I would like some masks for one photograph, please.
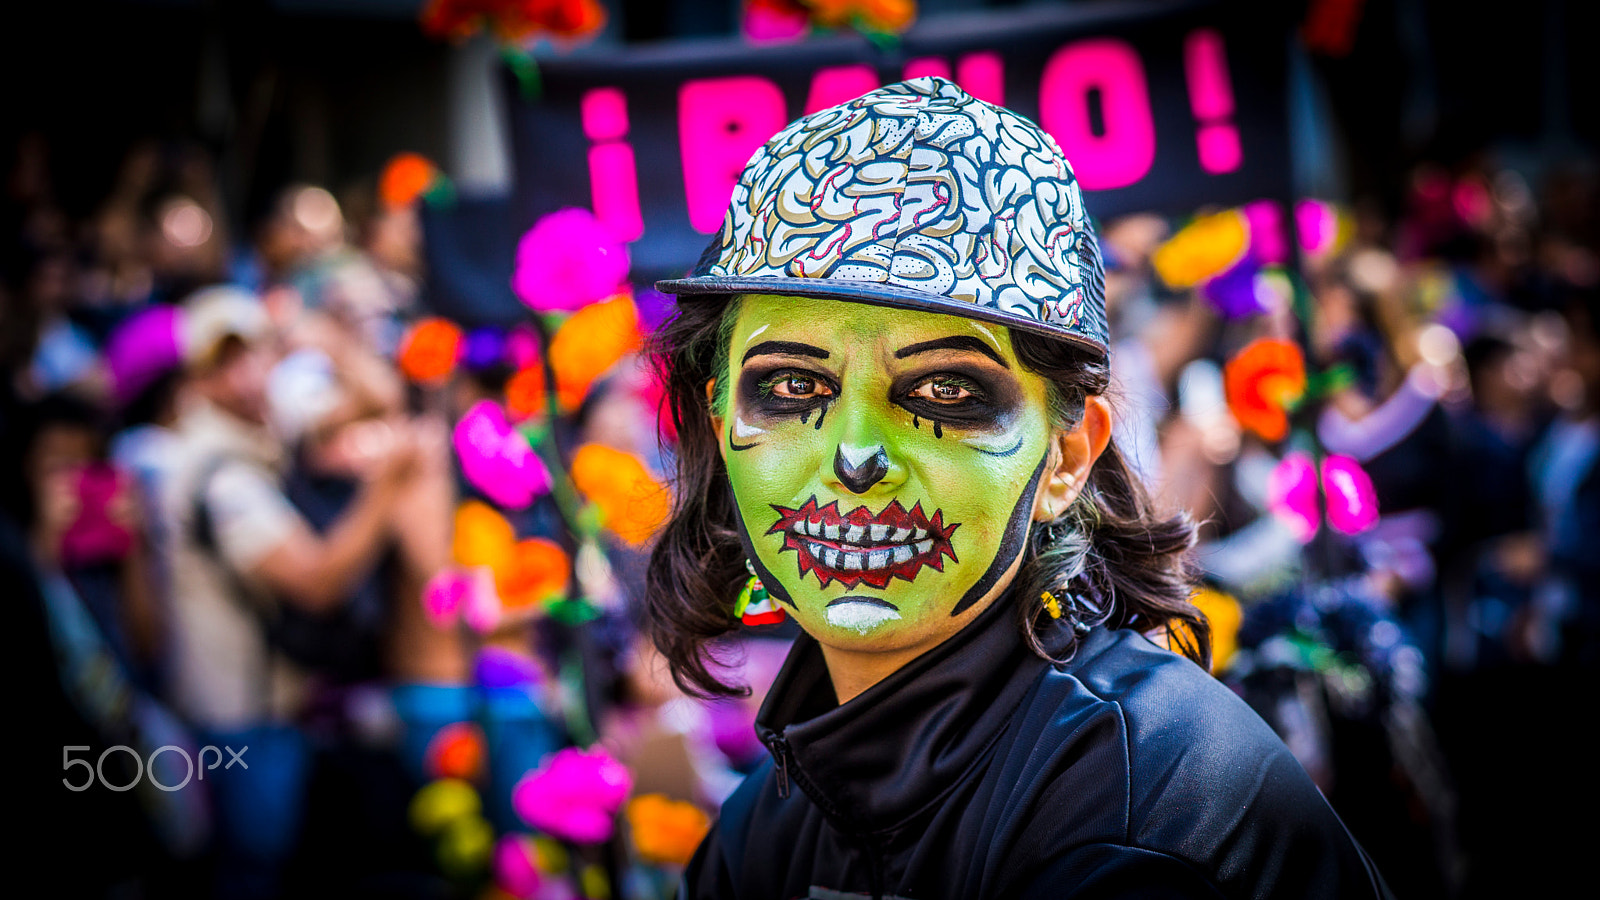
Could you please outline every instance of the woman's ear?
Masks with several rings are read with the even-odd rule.
[[[715,399],[716,379],[711,377],[706,384],[706,398],[709,417],[712,429],[717,438],[717,445],[720,455],[726,463],[727,442],[722,438],[723,432],[724,417],[716,407]]]
[[[1091,395],[1086,398],[1083,416],[1075,430],[1055,432],[1053,436],[1052,456],[1037,494],[1033,518],[1036,522],[1053,520],[1067,509],[1083,489],[1093,465],[1109,443],[1112,429],[1112,417],[1109,404],[1103,396]]]

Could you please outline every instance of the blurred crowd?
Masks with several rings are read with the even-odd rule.
[[[511,828],[510,783],[589,731],[631,767],[634,784],[711,810],[760,752],[744,724],[758,696],[731,712],[686,700],[664,681],[628,614],[642,551],[621,541],[607,550],[618,603],[581,625],[523,615],[476,634],[429,618],[418,598],[452,559],[457,506],[470,492],[451,449],[450,430],[478,399],[503,395],[511,368],[494,360],[424,387],[395,363],[404,335],[429,313],[418,210],[382,201],[373,180],[341,191],[295,184],[241,234],[221,205],[211,158],[192,145],[136,145],[99,209],[74,219],[57,204],[51,146],[27,137],[4,176],[0,554],[13,595],[26,719],[39,734],[100,753],[109,745],[248,748],[249,778],[218,769],[191,791],[84,791],[37,813],[60,834],[94,831],[102,887],[136,883],[161,896],[319,894],[351,887],[392,896],[450,896],[410,802],[440,769],[438,736],[457,722],[481,724],[487,749],[485,818],[498,832]],[[1403,896],[1489,896],[1519,884],[1512,861],[1551,859],[1563,842],[1555,812],[1574,800],[1554,777],[1581,763],[1571,699],[1600,659],[1600,445],[1600,186],[1592,169],[1554,169],[1536,182],[1482,157],[1415,167],[1400,211],[1316,203],[1324,238],[1301,246],[1299,280],[1258,278],[1260,314],[1232,318],[1201,291],[1164,285],[1151,260],[1179,223],[1153,215],[1102,223],[1123,441],[1157,492],[1202,522],[1203,599],[1218,633],[1217,670],[1280,730]],[[1267,485],[1284,449],[1245,430],[1227,402],[1226,364],[1243,346],[1264,335],[1302,342],[1315,398],[1292,411],[1324,451],[1355,459],[1373,482],[1379,518],[1358,534],[1298,534],[1270,513]],[[563,426],[558,443],[600,442],[655,462],[661,458],[647,372],[620,363]],[[497,647],[528,661],[540,690],[485,691],[484,652]],[[555,496],[518,514],[519,534],[561,537]],[[751,681],[769,678],[783,643],[751,641]],[[141,780],[114,755],[98,776],[118,785]],[[627,865],[594,856],[615,878]]]

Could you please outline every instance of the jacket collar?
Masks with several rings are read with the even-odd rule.
[[[757,716],[757,732],[776,760],[780,794],[792,779],[843,832],[865,834],[893,829],[941,798],[992,746],[1047,663],[1029,650],[1020,635],[1010,594],[1001,597],[961,631],[846,703],[838,704],[818,643],[805,633],[798,637]]]

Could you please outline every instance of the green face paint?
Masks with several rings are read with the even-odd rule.
[[[1045,381],[1021,367],[1005,330],[956,317],[813,298],[754,296],[744,298],[731,337],[720,438],[752,561],[773,595],[787,602],[800,625],[823,642],[867,648],[931,638],[954,630],[955,618],[997,587],[1023,547],[1051,433]]]

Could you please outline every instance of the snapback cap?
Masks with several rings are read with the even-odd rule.
[[[824,297],[961,316],[1065,339],[1104,357],[1108,348],[1103,264],[1077,179],[1055,140],[1028,119],[975,98],[946,78],[924,77],[889,85],[791,123],[754,154],[737,184],[720,232],[690,277],[657,282],[657,289],[683,298],[760,293]]]

